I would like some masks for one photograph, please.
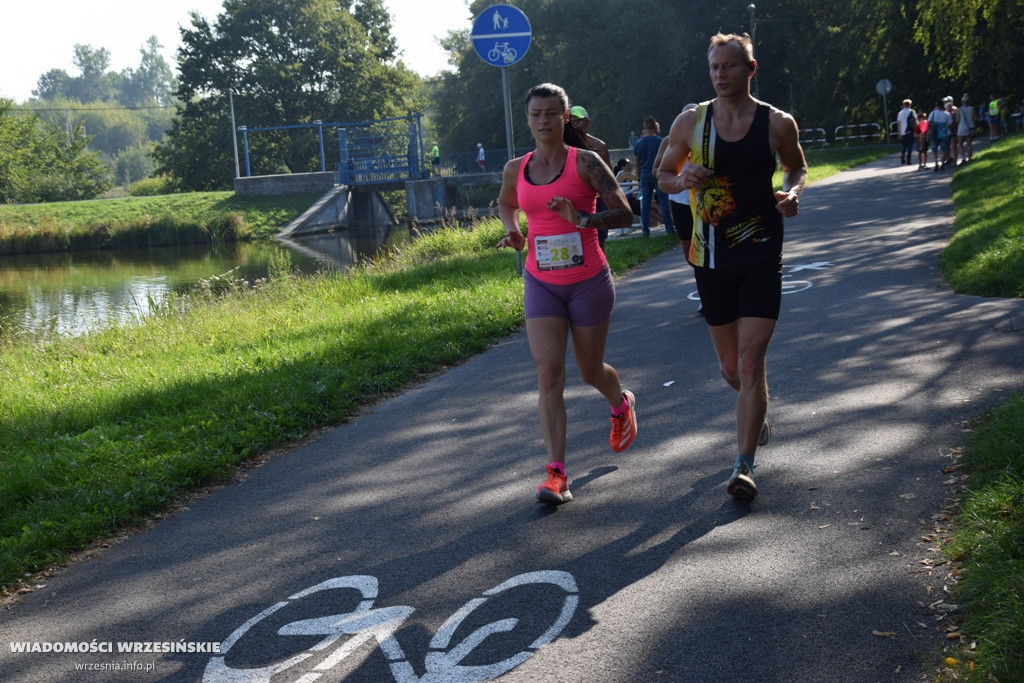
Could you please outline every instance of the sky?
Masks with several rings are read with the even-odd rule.
[[[110,53],[110,70],[117,72],[138,67],[142,49],[153,34],[163,46],[164,58],[176,73],[175,53],[179,43],[179,26],[190,26],[189,15],[192,10],[213,21],[222,9],[222,0],[6,0],[0,10],[0,97],[22,102],[29,98],[41,75],[53,69],[62,69],[73,75],[79,75],[73,61],[75,44],[88,45],[95,49],[106,48]],[[392,16],[392,29],[406,65],[421,75],[430,76],[448,67],[447,56],[435,41],[450,29],[471,28],[472,20],[465,0],[383,0]]]

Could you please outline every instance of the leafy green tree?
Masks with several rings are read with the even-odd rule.
[[[129,68],[119,73],[109,71],[110,53],[106,48],[95,49],[88,45],[75,44],[73,61],[79,72],[79,76],[72,76],[62,69],[51,69],[38,79],[33,95],[42,100],[51,101],[60,99],[71,100],[86,104],[96,102],[117,102],[127,107],[166,106],[172,104],[176,81],[173,71],[160,53],[161,45],[155,36],[151,36],[140,50],[141,57],[138,69]]]
[[[167,106],[173,103],[173,94],[177,86],[177,80],[172,69],[160,53],[162,47],[155,35],[151,36],[144,47],[140,49],[141,59],[137,69],[125,69],[122,73],[122,86],[117,100],[126,107],[140,107],[157,105]]]
[[[37,117],[11,114],[11,101],[0,99],[0,203],[28,203],[92,198],[110,188],[111,182],[109,171],[96,155],[87,150],[88,139],[81,124],[68,133],[41,121]]]
[[[972,92],[976,103],[993,88],[1015,102],[1024,90],[1017,67],[1024,55],[1024,0],[834,0],[773,0],[748,10],[749,0],[691,0],[683,5],[669,0],[652,0],[641,5],[621,0],[596,3],[579,0],[514,0],[530,19],[534,39],[525,57],[509,69],[517,147],[531,145],[523,114],[522,94],[533,84],[548,81],[564,86],[574,102],[586,106],[593,120],[592,132],[613,147],[625,147],[625,136],[649,113],[660,121],[664,133],[683,103],[713,98],[706,58],[709,37],[715,33],[753,33],[759,66],[756,83],[760,98],[792,113],[801,127],[824,128],[830,136],[838,125],[885,122],[882,98],[874,88],[884,78],[895,86],[887,101],[892,117],[905,97],[927,109],[940,96]],[[454,71],[443,73],[431,89],[431,122],[444,149],[471,149],[477,140],[489,147],[504,148],[503,114],[499,70],[484,63],[474,52],[466,31],[452,32],[441,43],[454,54]],[[473,0],[470,13],[475,17],[492,3]]]
[[[947,81],[964,84],[965,89],[975,91],[975,103],[983,101],[991,91],[1003,95],[1016,94],[1019,98],[1024,92],[1024,83],[1020,75],[1020,66],[1024,58],[1024,0],[918,0],[919,14],[914,25],[916,38],[923,47],[936,76]]]
[[[60,97],[64,97],[70,91],[72,78],[66,70],[54,68],[48,71],[39,77],[37,81],[37,87],[31,92],[34,96],[42,100],[51,100]]]
[[[390,34],[390,18],[380,0],[224,0],[223,11],[213,23],[194,13],[189,28],[182,29],[182,45],[179,51],[180,81],[177,93],[181,106],[168,134],[156,148],[160,172],[171,176],[183,189],[204,190],[229,187],[234,174],[229,94],[233,97],[237,124],[256,127],[305,123],[361,121],[416,113],[422,104],[417,76],[396,60],[397,46]],[[304,171],[319,169],[318,141],[314,132],[250,135],[250,155],[253,173],[273,173],[281,170]]]
[[[152,142],[120,150],[112,159],[117,184],[123,187],[150,177],[155,169],[155,162],[152,157]]]
[[[18,201],[20,189],[24,184],[27,176],[30,172],[30,164],[29,151],[31,142],[35,136],[35,120],[31,117],[11,114],[13,103],[9,100],[0,98],[0,203],[14,203]]]
[[[626,0],[608,0],[599,4],[584,0],[521,0],[515,4],[531,19],[532,39],[528,53],[509,70],[516,147],[526,147],[533,144],[525,120],[523,96],[530,86],[543,82],[555,82],[565,88],[573,102],[585,106],[593,119],[592,132],[613,147],[626,147],[629,130],[639,130],[645,115],[655,116],[665,132],[684,104],[712,97],[707,70],[706,55],[709,36],[726,24],[741,30],[745,4],[729,6],[709,0],[690,0],[683,12],[673,0],[653,0],[640,7]],[[433,104],[439,137],[447,149],[470,149],[478,140],[488,147],[505,147],[504,126],[495,123],[504,120],[500,69],[485,63],[476,54],[466,33],[452,32],[441,43],[452,52],[463,51],[456,60],[459,71],[442,73]],[[474,17],[491,5],[486,0],[475,0],[469,8]]]

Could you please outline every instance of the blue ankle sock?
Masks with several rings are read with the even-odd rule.
[[[738,467],[741,461],[745,461],[750,471],[753,471],[755,468],[754,462],[754,458],[745,454],[739,453],[734,463],[734,467]]]

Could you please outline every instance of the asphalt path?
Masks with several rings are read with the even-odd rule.
[[[720,379],[703,319],[696,312],[693,277],[678,248],[621,277],[607,355],[638,400],[639,434],[631,449],[619,455],[609,451],[607,404],[570,369],[568,384],[569,470],[575,501],[556,509],[533,502],[546,460],[537,426],[535,377],[524,332],[372,408],[357,418],[271,459],[140,534],[45,578],[44,586],[0,610],[0,681],[480,681],[721,681],[850,682],[931,680],[940,657],[949,602],[933,534],[956,477],[947,472],[970,420],[1020,389],[1024,375],[1024,302],[954,295],[941,279],[936,262],[951,230],[950,172],[919,171],[890,157],[811,185],[803,195],[801,215],[787,221],[784,311],[768,355],[774,440],[757,454],[759,497],[750,507],[728,499],[723,488],[735,453],[734,394]]]

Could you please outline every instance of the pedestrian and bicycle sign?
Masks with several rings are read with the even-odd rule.
[[[521,10],[511,5],[500,4],[489,7],[475,18],[471,32],[471,39],[475,50],[482,60],[493,66],[507,67],[521,60],[528,50],[531,42],[531,28],[528,18]]]

